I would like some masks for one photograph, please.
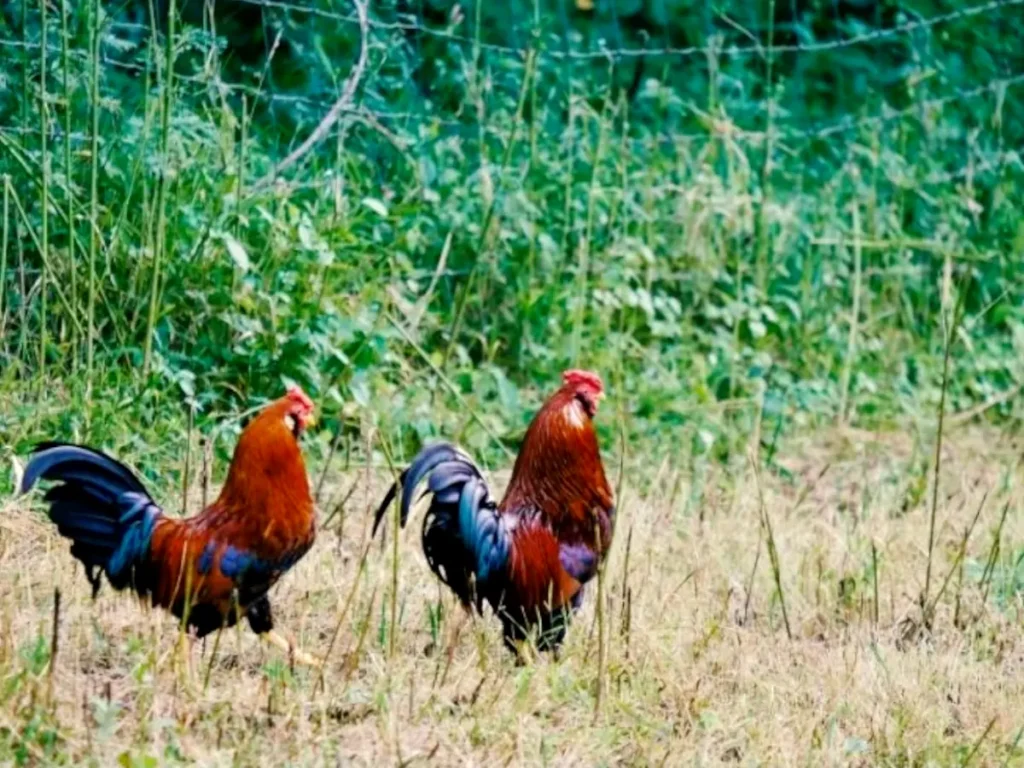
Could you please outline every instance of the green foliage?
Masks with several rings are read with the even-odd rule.
[[[604,374],[612,396],[601,426],[608,445],[618,436],[675,454],[728,458],[758,425],[766,448],[792,429],[836,419],[880,427],[935,410],[945,329],[961,292],[965,315],[956,344],[948,403],[956,411],[993,401],[989,417],[1010,416],[1024,342],[1020,282],[1024,273],[1022,51],[1008,3],[957,16],[930,2],[701,4],[680,1],[556,3],[374,5],[369,60],[356,100],[327,140],[275,183],[257,184],[308,133],[338,92],[359,47],[359,27],[327,2],[302,9],[223,1],[213,27],[194,3],[183,2],[173,42],[174,79],[167,87],[165,23],[152,35],[144,11],[68,0],[68,35],[61,35],[60,4],[50,8],[44,36],[36,4],[5,3],[0,39],[14,53],[0,86],[0,175],[8,179],[0,282],[0,451],[22,452],[33,439],[59,434],[144,453],[182,453],[151,430],[160,422],[181,431],[187,408],[197,408],[200,430],[299,381],[324,405],[328,426],[354,438],[364,422],[374,421],[405,451],[440,433],[493,460],[517,440],[539,400],[566,366],[591,366]],[[91,110],[99,109],[97,192],[91,192]],[[90,42],[95,22],[101,42],[94,99]],[[640,45],[698,50],[626,55]],[[47,201],[46,259],[41,256],[43,199]]]
[[[0,681],[0,704],[16,715],[16,723],[13,719],[10,725],[0,726],[0,760],[13,765],[24,765],[35,764],[41,759],[60,763],[63,742],[53,715],[42,700],[46,688],[45,677],[50,659],[50,649],[47,639],[41,635],[37,635],[34,641],[19,648],[17,663],[11,666],[8,675]]]
[[[979,562],[975,560],[968,560],[965,567],[968,578],[973,582],[988,588],[993,601],[999,609],[1017,614],[1020,596],[1024,591],[1024,551],[1010,553],[990,563]]]

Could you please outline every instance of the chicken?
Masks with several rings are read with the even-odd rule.
[[[558,650],[563,640],[569,616],[581,603],[584,585],[593,578],[611,543],[614,518],[613,494],[603,468],[593,421],[604,390],[600,378],[592,372],[573,370],[563,373],[563,384],[535,416],[526,433],[504,498],[497,505],[474,461],[450,443],[438,443],[423,449],[390,489],[376,513],[374,533],[401,487],[400,523],[405,526],[417,486],[425,479],[432,498],[422,528],[422,545],[429,567],[455,594],[465,608],[480,611],[485,600],[502,620],[505,645],[515,653],[520,643],[535,632],[538,650]]]
[[[84,446],[51,442],[37,445],[25,471],[20,491],[27,492],[39,479],[56,482],[43,496],[60,534],[71,540],[71,554],[82,563],[96,598],[104,575],[115,590],[133,588],[140,597],[173,613],[199,638],[235,624],[244,614],[252,630],[279,647],[289,649],[289,644],[275,632],[267,591],[310,549],[315,537],[314,506],[298,440],[313,418],[314,404],[302,390],[294,386],[281,398],[264,408],[244,429],[237,444],[225,483],[217,499],[199,514],[185,520],[166,516],[131,470],[105,454]],[[315,659],[293,648],[297,661],[313,664]]]

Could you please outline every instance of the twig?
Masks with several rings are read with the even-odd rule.
[[[341,94],[321,121],[305,140],[266,175],[249,189],[250,195],[265,189],[279,176],[294,165],[325,138],[331,129],[351,103],[364,72],[367,63],[369,31],[368,6],[369,0],[354,0],[357,15],[360,28],[360,50],[357,60],[343,86]]]
[[[997,718],[993,717],[988,724],[984,731],[975,743],[971,751],[964,759],[961,765],[965,767],[969,765],[979,750],[982,744],[988,736],[995,724]]]
[[[753,471],[758,494],[761,522],[765,532],[767,549],[781,609],[784,625],[788,639],[792,640],[793,636],[788,616],[781,576],[781,567],[769,515],[764,501],[764,497],[760,479],[759,469],[752,454],[749,457]]]
[[[53,674],[56,666],[59,647],[59,634],[61,599],[61,592],[58,586],[54,590],[53,615],[49,665],[47,672],[48,680],[48,699],[51,705],[53,704]]]
[[[931,628],[931,616],[928,611],[928,606],[931,581],[938,496],[942,459],[941,449],[942,449],[946,399],[949,380],[949,368],[952,346],[959,322],[966,289],[961,286],[945,336],[941,388],[938,409],[938,420],[934,454],[933,479],[929,519],[927,559],[924,590],[921,596],[922,620],[925,627]]]

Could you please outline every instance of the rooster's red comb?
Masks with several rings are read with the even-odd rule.
[[[299,386],[293,385],[287,389],[286,398],[291,401],[297,403],[306,409],[312,411],[314,408],[314,403]]]
[[[600,376],[592,371],[573,369],[564,372],[562,376],[564,384],[575,387],[584,387],[592,389],[599,393],[603,393],[603,385]]]

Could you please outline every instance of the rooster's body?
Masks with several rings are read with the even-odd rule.
[[[57,482],[43,497],[60,533],[71,540],[71,554],[83,563],[95,597],[104,574],[114,589],[133,588],[141,597],[183,619],[198,638],[233,625],[244,615],[255,633],[269,633],[274,628],[267,592],[311,547],[315,534],[314,507],[298,442],[299,433],[312,417],[313,403],[297,387],[265,409],[242,431],[224,487],[214,503],[189,520],[167,517],[129,468],[104,454],[84,446],[56,443],[38,445],[27,467],[21,488],[24,493],[40,479]]]
[[[568,615],[581,603],[584,585],[594,576],[611,543],[614,516],[613,495],[604,473],[592,419],[603,391],[599,377],[589,372],[571,371],[564,374],[564,386],[547,401],[528,428],[503,500],[495,503],[478,468],[466,455],[448,443],[435,444],[422,450],[401,477],[401,524],[406,523],[416,487],[424,480],[433,497],[424,522],[421,542],[431,570],[452,589],[464,606],[480,609],[485,600],[502,620],[506,644],[511,648],[537,628],[539,649],[556,649],[563,640]],[[393,485],[377,512],[375,528],[399,490]]]

